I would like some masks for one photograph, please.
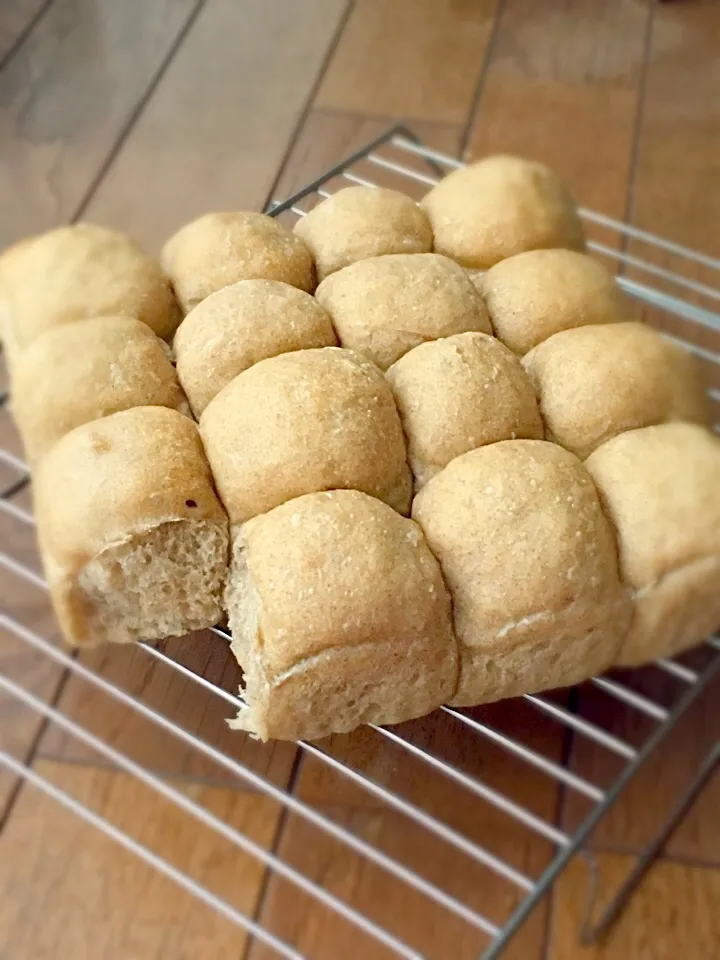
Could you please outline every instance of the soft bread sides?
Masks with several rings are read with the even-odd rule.
[[[56,613],[67,641],[80,646],[173,636],[214,625],[222,615],[221,601],[228,560],[228,521],[215,493],[195,423],[178,412],[161,407],[137,407],[78,427],[60,440],[41,461],[34,480],[35,504],[41,553]]]
[[[243,668],[246,703],[231,726],[249,731],[262,739],[312,739],[353,729],[362,723],[396,723],[426,714],[453,696],[457,682],[457,651],[451,624],[450,599],[438,566],[415,522],[403,518],[385,504],[356,490],[303,495],[233,530],[233,554],[225,597],[233,636],[232,649]]]
[[[682,423],[668,423],[627,432],[600,446],[585,463],[596,484],[604,507],[617,532],[622,579],[633,592],[635,609],[632,628],[617,657],[618,664],[630,666],[677,654],[701,641],[720,627],[720,439],[698,425]]]
[[[604,516],[591,478],[578,459],[550,442],[512,439],[486,446],[458,457],[426,484],[414,500],[413,512],[441,566],[453,599],[454,625],[461,655],[460,682],[454,702],[462,707],[579,682],[604,670],[614,661],[628,629],[631,612],[630,597],[618,578],[618,563],[612,528]]]

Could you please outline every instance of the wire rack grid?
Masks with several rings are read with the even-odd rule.
[[[251,948],[288,958],[336,957],[341,941],[348,957],[499,957],[637,774],[720,672],[720,641],[716,636],[688,657],[660,661],[645,670],[594,679],[585,687],[603,706],[588,717],[574,694],[529,695],[508,704],[470,710],[445,708],[426,720],[391,728],[373,727],[354,735],[292,746],[290,754],[249,742],[243,734],[219,734],[223,719],[241,704],[226,632],[219,627],[196,638],[119,652],[131,666],[114,676],[103,655],[68,653],[56,641],[51,622],[36,611],[47,610],[46,587],[32,546],[34,520],[28,506],[29,474],[13,439],[0,452],[0,519],[6,534],[0,559],[5,595],[0,621],[3,636],[55,671],[56,682],[39,693],[11,668],[0,674],[0,704],[19,706],[37,721],[30,748],[0,738],[0,767],[13,779],[4,809],[7,822],[26,782],[110,838],[239,928]],[[138,780],[161,800],[223,840],[231,856],[250,858],[263,867],[265,879],[250,909],[240,909],[230,892],[217,890],[44,774],[35,762],[52,733],[65,746]],[[664,332],[701,357],[709,372],[716,420],[720,421],[717,341],[720,319],[713,310],[719,295],[706,278],[720,268],[719,261],[584,209],[591,230],[590,248],[618,267],[618,281],[645,305]],[[284,201],[271,203],[269,213],[292,222],[334,191],[349,184],[398,187],[416,196],[461,162],[423,146],[405,128],[394,127]],[[267,799],[278,811],[278,832],[270,845],[237,828],[197,800],[181,776],[198,765],[225,783]],[[90,705],[110,704],[123,725],[138,731],[137,722],[184,752],[183,764],[172,769],[142,751],[149,734],[117,738],[71,695],[78,685],[91,692]],[[301,851],[331,843],[335,861],[361,863],[388,892],[383,906],[315,870]],[[274,883],[329,918],[325,940],[305,938],[302,930],[289,928],[272,906]],[[369,831],[336,811],[351,795],[350,806],[367,805],[374,815],[391,817],[390,835]],[[707,776],[706,763],[651,842],[644,866]],[[572,767],[572,742],[589,744],[601,757],[602,782]],[[643,870],[635,871],[604,913],[604,927],[617,915]],[[299,855],[283,844],[282,832],[292,825],[310,832]],[[148,693],[147,670],[163,670],[164,695],[159,700]],[[553,806],[533,803],[535,784],[555,790]],[[449,865],[465,882],[459,885],[434,863]],[[520,845],[503,841],[510,831],[526,838]],[[408,831],[409,841],[401,850],[392,839]],[[309,771],[321,787],[303,789]],[[190,724],[191,703],[198,707],[200,721]],[[569,802],[575,805],[575,818],[562,817]],[[612,719],[623,712],[622,736]],[[9,417],[6,393],[2,416]],[[396,908],[406,898],[408,911]]]

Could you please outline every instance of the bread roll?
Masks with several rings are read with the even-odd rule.
[[[550,169],[542,164],[510,156],[497,155],[452,172],[428,193],[421,203],[432,224],[435,251],[447,255],[466,267],[485,269],[504,259],[528,250],[559,247],[584,250],[584,232],[573,200],[564,185]]]
[[[195,423],[173,410],[155,406],[133,408],[78,427],[62,438],[41,461],[34,480],[35,509],[41,551],[55,611],[67,641],[78,646],[162,638],[213,625],[222,616],[221,600],[228,562],[228,522],[215,493]]]
[[[144,323],[127,317],[106,317],[82,321],[48,330],[31,343],[18,360],[13,377],[13,411],[30,463],[36,462],[63,436],[76,427],[104,416],[137,406],[165,406],[189,415],[190,410],[169,357],[169,349]]]
[[[244,671],[246,705],[231,725],[267,739],[312,739],[351,730],[363,723],[393,724],[426,714],[453,696],[457,680],[457,651],[451,624],[450,600],[438,566],[417,526],[377,500],[355,490],[301,496],[251,521],[233,534],[234,546],[226,600],[233,637],[232,648]]]
[[[591,257],[568,250],[545,250],[525,253],[504,261],[486,272],[482,289],[496,336],[517,354],[524,355],[533,347],[560,331],[590,325],[597,325],[634,320],[636,315],[630,303],[606,269]]]
[[[377,367],[354,352],[333,347],[289,353],[262,361],[235,377],[210,403],[201,417],[200,428],[220,496],[233,523],[246,521],[304,493],[343,488],[358,489],[379,498],[404,514],[410,512],[411,482],[401,424],[389,385]]]
[[[356,186],[343,189],[319,204],[296,224],[294,232],[307,243],[314,257],[319,281],[356,261],[387,254],[430,252],[432,248],[432,232],[426,216],[416,203],[404,194],[392,190]]]
[[[261,279],[282,281],[305,291],[313,291],[315,283],[315,275],[310,251],[302,241],[273,218],[259,213],[237,212],[218,212],[207,214],[185,225],[170,238],[163,247],[161,261],[172,281],[175,293],[186,314],[212,293],[242,280]]]
[[[8,249],[0,258],[0,311],[2,334],[11,367],[22,351],[41,333],[54,327],[78,320],[100,316],[128,316],[144,322],[160,337],[169,339],[181,318],[168,281],[157,263],[145,254],[128,237],[109,229],[88,223],[80,223],[73,226],[62,227],[24,241]]]
[[[433,254],[395,254],[359,261],[332,274],[321,283],[316,292],[317,299],[330,313],[342,346],[356,350],[369,358],[384,370],[409,350],[426,341],[468,331],[492,332],[485,305],[464,270],[448,258]]]
[[[453,598],[454,623],[460,651],[460,681],[454,704],[465,706],[576,683],[611,665],[628,630],[632,603],[620,583],[613,532],[601,509],[593,483],[580,461],[557,445],[541,441],[519,440],[495,443],[459,456],[425,485],[415,499],[412,511],[441,567]]]
[[[523,364],[536,388],[548,437],[584,459],[601,444],[623,431],[674,420],[708,423],[709,411],[700,365],[690,353],[671,343],[651,328],[638,322],[576,328],[560,332],[537,346],[524,357]]]
[[[393,390],[407,440],[409,460],[416,483],[419,488],[457,456],[489,443],[518,438],[543,439],[543,427],[532,386],[517,358],[495,338],[481,333],[464,333],[419,345],[387,370],[387,378]]]
[[[260,360],[295,350],[338,345],[329,314],[307,293],[281,281],[259,280],[240,281],[211,294],[188,314],[176,332],[174,343],[178,375],[196,416],[200,416],[207,405],[219,391],[237,375]]]
[[[619,664],[631,666],[678,653],[703,640],[720,626],[720,439],[695,424],[671,423],[635,430],[617,436],[598,448],[585,463],[597,486],[604,508],[615,526],[619,543],[621,575],[634,594],[635,611],[631,630],[616,659]]]

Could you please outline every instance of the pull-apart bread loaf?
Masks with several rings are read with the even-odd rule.
[[[56,443],[40,463],[35,476],[34,491],[40,548],[56,613],[68,642],[82,646],[108,641],[124,642],[173,636],[213,625],[222,616],[222,593],[228,568],[228,520],[217,498],[196,425],[189,418],[165,407],[137,407],[77,427]]]
[[[434,235],[434,250],[452,258],[466,268],[487,269],[500,261],[525,251],[550,248],[585,249],[584,233],[573,199],[557,176],[543,164],[510,156],[499,155],[489,157],[448,175],[424,197],[420,205],[428,215]]]
[[[200,416],[210,401],[237,375],[258,361],[296,350],[338,345],[330,316],[311,295],[288,284],[279,281],[256,279],[242,281],[223,288],[209,296],[189,312],[177,331],[173,343],[179,377],[196,417]]]
[[[694,356],[643,324],[631,322],[581,327],[557,333],[531,350],[523,359],[523,365],[529,374],[537,391],[547,436],[584,459],[605,441],[625,431],[670,421],[709,422],[709,407],[700,365]]]
[[[628,629],[631,612],[630,596],[620,582],[613,531],[603,513],[591,478],[577,458],[548,441],[512,440],[489,445],[459,456],[427,483],[414,500],[413,512],[440,564],[453,599],[454,624],[460,652],[460,681],[454,704],[471,705],[579,682],[607,668],[614,660]]]
[[[481,287],[496,336],[513,351],[521,356],[549,337],[561,331],[584,326],[616,323],[635,319],[632,305],[605,267],[591,257],[574,251],[554,249],[526,252],[502,261],[485,274]]]
[[[11,371],[20,354],[44,331],[78,320],[102,316],[128,316],[147,324],[156,335],[164,339],[171,337],[181,317],[168,280],[158,264],[124,235],[108,228],[86,223],[58,228],[16,244],[0,255],[0,329]]]
[[[405,515],[410,512],[411,480],[401,423],[390,388],[381,371],[361,355],[337,347],[299,351],[264,360],[238,375],[212,400],[201,417],[200,429],[218,490],[232,523],[242,523],[304,493],[335,489],[356,489],[377,497]]]
[[[308,244],[315,261],[318,281],[322,281],[332,273],[360,260],[390,254],[426,253],[431,251],[433,242],[431,226],[426,215],[415,202],[404,194],[393,190],[355,186],[342,189],[319,204],[296,224],[294,232]]]
[[[634,594],[634,615],[631,630],[619,653],[618,663],[631,666],[678,653],[698,643],[720,627],[720,440],[708,431],[694,424],[670,423],[627,432],[600,446],[585,463],[595,482],[606,511],[618,533],[621,577]]]
[[[233,554],[226,596],[235,655],[244,669],[245,703],[233,725],[265,739],[319,738],[334,732],[346,732],[363,723],[396,723],[426,714],[453,697],[457,681],[457,651],[451,623],[450,599],[439,568],[418,526],[378,500],[356,491],[339,491],[301,496],[233,530]]]
[[[502,440],[543,438],[543,427],[533,388],[517,357],[495,338],[482,333],[463,333],[422,344],[406,354],[387,370],[387,378],[393,390],[407,439],[409,462],[418,488],[456,457],[473,449]]]
[[[138,406],[165,406],[189,415],[190,410],[169,357],[169,347],[142,322],[126,317],[102,317],[73,323],[48,330],[36,338],[17,360],[13,377],[13,410],[29,461],[35,463],[63,436],[76,427],[101,417]]]
[[[419,203],[393,190],[351,186],[318,203],[290,229],[259,213],[210,213],[184,226],[164,244],[161,269],[124,236],[90,224],[58,229],[16,245],[0,257],[0,331],[13,368],[15,412],[31,460],[40,545],[55,610],[67,640],[76,645],[163,638],[207,627],[228,615],[234,652],[244,671],[244,705],[233,725],[263,739],[313,739],[369,723],[396,723],[426,714],[444,703],[469,706],[580,682],[615,664],[629,665],[680,652],[720,626],[720,440],[698,425],[707,421],[706,399],[694,360],[642,325],[613,275],[588,255],[576,204],[556,175],[540,163],[497,155],[450,174]]]
[[[237,212],[218,212],[207,214],[183,226],[164,245],[161,256],[162,265],[170,278],[179,303],[186,314],[212,293],[242,280],[260,279],[281,281],[305,291],[313,291],[315,284],[315,272],[310,252],[302,240],[271,217],[259,213]]]
[[[384,370],[414,347],[424,342],[468,331],[492,332],[485,305],[464,270],[448,258],[435,254],[391,254],[359,261],[332,274],[319,285],[315,295],[331,316],[342,346],[356,350],[369,358]]]

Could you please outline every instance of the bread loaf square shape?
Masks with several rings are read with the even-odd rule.
[[[544,431],[533,388],[517,357],[495,338],[481,333],[464,333],[420,345],[392,365],[387,373],[400,413],[408,444],[408,456],[418,489],[454,458],[481,446],[503,440],[523,438],[542,439]]]
[[[522,356],[538,344],[560,331],[591,325],[601,325],[634,320],[638,313],[606,268],[591,257],[574,251],[555,249],[526,252],[503,261],[486,272],[481,288],[496,336],[512,350]]]
[[[493,333],[484,303],[464,270],[448,258],[433,254],[395,254],[359,261],[332,274],[319,285],[315,295],[331,316],[342,346],[361,352],[384,370],[413,348],[426,341],[470,331]]]
[[[162,407],[138,407],[80,426],[61,439],[39,464],[34,487],[39,542],[55,611],[66,639],[76,646],[90,646],[106,641],[125,642],[163,638],[214,625],[222,614],[222,593],[227,571],[229,547],[228,521],[215,493],[196,425],[181,413]]]
[[[306,242],[313,254],[319,281],[354,262],[368,258],[391,254],[427,253],[432,250],[432,231],[426,215],[412,199],[398,191],[360,186],[354,186],[342,189],[316,206],[294,226],[295,233]]]
[[[418,493],[412,510],[441,566],[453,599],[454,623],[460,651],[460,682],[454,704],[466,706],[577,683],[606,669],[614,660],[628,630],[632,606],[627,590],[620,584],[613,532],[603,513],[590,476],[576,457],[554,444],[530,440],[509,440],[483,447],[455,459]]]
[[[44,331],[73,321],[102,316],[130,316],[145,323],[160,337],[166,339],[172,335],[181,318],[169,281],[158,264],[127,237],[113,230],[89,223],[79,223],[72,226],[61,227],[21,242],[7,250],[0,258],[0,313],[3,339],[11,367],[25,348]]]
[[[38,337],[18,359],[13,376],[13,412],[30,462],[35,463],[63,436],[76,427],[104,416],[137,406],[165,406],[190,416],[190,409],[170,359],[169,347],[142,322],[126,317],[104,317],[81,321],[49,330]]]
[[[386,502],[403,514],[410,513],[411,475],[406,460],[405,441],[390,387],[379,369],[359,354],[338,347],[297,351],[262,361],[240,374],[213,399],[201,417],[200,428],[217,487],[232,523],[241,523],[305,493],[336,489],[359,489]]]
[[[674,655],[704,640],[720,626],[720,439],[694,424],[672,423],[643,428],[619,435],[597,449],[586,462],[607,513],[616,527],[619,545],[621,575],[634,594],[634,615],[631,630],[616,659],[620,665],[631,666]]]
[[[466,268],[486,269],[500,261],[524,251],[551,248],[584,249],[584,232],[574,202],[567,189],[554,172],[543,164],[511,156],[496,155],[452,172],[438,183],[420,202],[432,225],[435,251],[451,257]]]
[[[575,328],[556,334],[530,351],[522,361],[536,388],[548,438],[557,442],[583,459],[604,442],[625,431],[670,421],[709,422],[709,406],[699,362],[689,352],[670,342],[653,329],[641,323],[622,323]]]
[[[211,294],[190,312],[178,328],[173,342],[176,358],[178,375],[196,416],[200,416],[207,405],[227,383],[244,370],[261,360],[295,350],[338,345],[330,316],[311,295],[283,282],[257,279],[240,281]]]
[[[272,217],[252,212],[213,212],[205,215],[185,225],[166,241],[161,254],[161,261],[172,282],[175,293],[185,314],[211,294],[231,284],[248,279],[264,279],[281,281],[306,291],[313,291],[315,284],[315,272],[311,254],[304,242]]]
[[[357,491],[342,491],[301,496],[233,530],[233,555],[225,598],[233,637],[232,650],[243,668],[246,703],[231,725],[266,739],[312,739],[349,731],[364,723],[393,724],[427,714],[453,696],[457,680],[457,651],[451,624],[450,600],[438,564],[428,548],[419,527],[378,500]]]

